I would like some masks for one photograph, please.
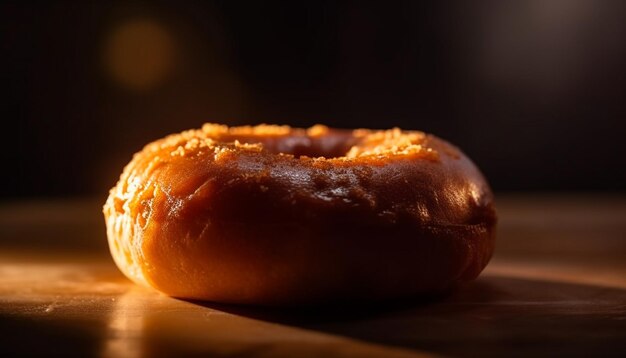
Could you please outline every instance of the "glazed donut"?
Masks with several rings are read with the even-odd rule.
[[[447,291],[461,283],[476,278],[487,264],[494,250],[496,217],[492,192],[476,166],[457,148],[435,136],[416,131],[338,130],[319,125],[306,129],[269,125],[234,127],[206,123],[201,129],[174,134],[145,146],[125,168],[116,186],[112,189],[103,209],[111,253],[120,270],[133,281],[175,297],[228,303],[262,305],[291,305],[373,301],[429,295]]]

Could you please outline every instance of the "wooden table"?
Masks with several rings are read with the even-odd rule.
[[[368,307],[330,308],[277,311],[177,300],[133,285],[120,274],[109,257],[100,210],[101,200],[3,203],[0,207],[0,356],[19,354],[125,357],[199,355],[206,356],[318,357],[325,356],[406,357],[441,355],[447,356],[626,355],[626,197],[590,196],[511,195],[498,197],[500,220],[497,254],[478,280],[437,301],[395,303]]]

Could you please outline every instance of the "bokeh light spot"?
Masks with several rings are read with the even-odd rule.
[[[162,83],[171,73],[175,66],[175,46],[173,37],[161,24],[149,19],[137,19],[119,25],[112,30],[106,40],[103,54],[106,71],[117,84],[132,90],[150,90]]]

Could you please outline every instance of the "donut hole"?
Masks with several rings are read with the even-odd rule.
[[[297,158],[304,157],[325,157],[326,159],[344,157],[356,142],[350,131],[338,131],[335,133],[316,137],[305,135],[277,136],[273,137],[239,137],[236,139],[243,143],[258,143],[262,144],[265,151],[275,154],[287,154],[292,155]]]

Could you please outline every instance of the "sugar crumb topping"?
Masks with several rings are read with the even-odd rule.
[[[317,124],[307,129],[306,132],[309,137],[320,137],[329,133],[329,129],[326,125]]]
[[[389,130],[374,131],[365,129],[358,129],[352,132],[355,137],[360,139],[359,143],[351,148],[346,155],[346,158],[372,157],[385,156],[408,156],[419,155],[427,159],[438,159],[438,153],[427,145],[427,137],[425,133],[417,131],[403,131],[398,128],[394,128]]]
[[[161,140],[152,143],[146,146],[145,150],[150,151],[169,150],[170,156],[182,156],[190,155],[203,148],[211,149],[215,154],[220,156],[226,152],[245,151],[262,152],[264,147],[262,143],[249,143],[250,139],[256,137],[260,140],[264,137],[277,136],[307,136],[313,138],[319,138],[327,135],[332,131],[325,125],[316,125],[305,130],[282,125],[271,125],[263,124],[254,126],[229,127],[225,125],[208,123],[203,125],[201,129],[184,131],[178,134],[170,135]],[[360,158],[369,159],[384,158],[390,156],[402,156],[419,157],[432,160],[438,160],[438,152],[428,145],[428,137],[425,133],[418,131],[403,131],[398,128],[387,130],[357,129],[351,132],[356,144],[350,148],[344,156],[329,158],[321,157],[313,158],[302,155],[299,159],[306,160],[315,160],[352,161]],[[235,137],[246,137],[247,143],[242,142]],[[289,153],[278,153],[284,157],[294,156]]]
[[[292,128],[286,125],[275,125],[261,124],[254,126],[245,126],[229,127],[225,125],[207,123],[202,126],[201,132],[202,130],[207,136],[211,136],[238,135],[267,136],[286,135],[291,134]]]

